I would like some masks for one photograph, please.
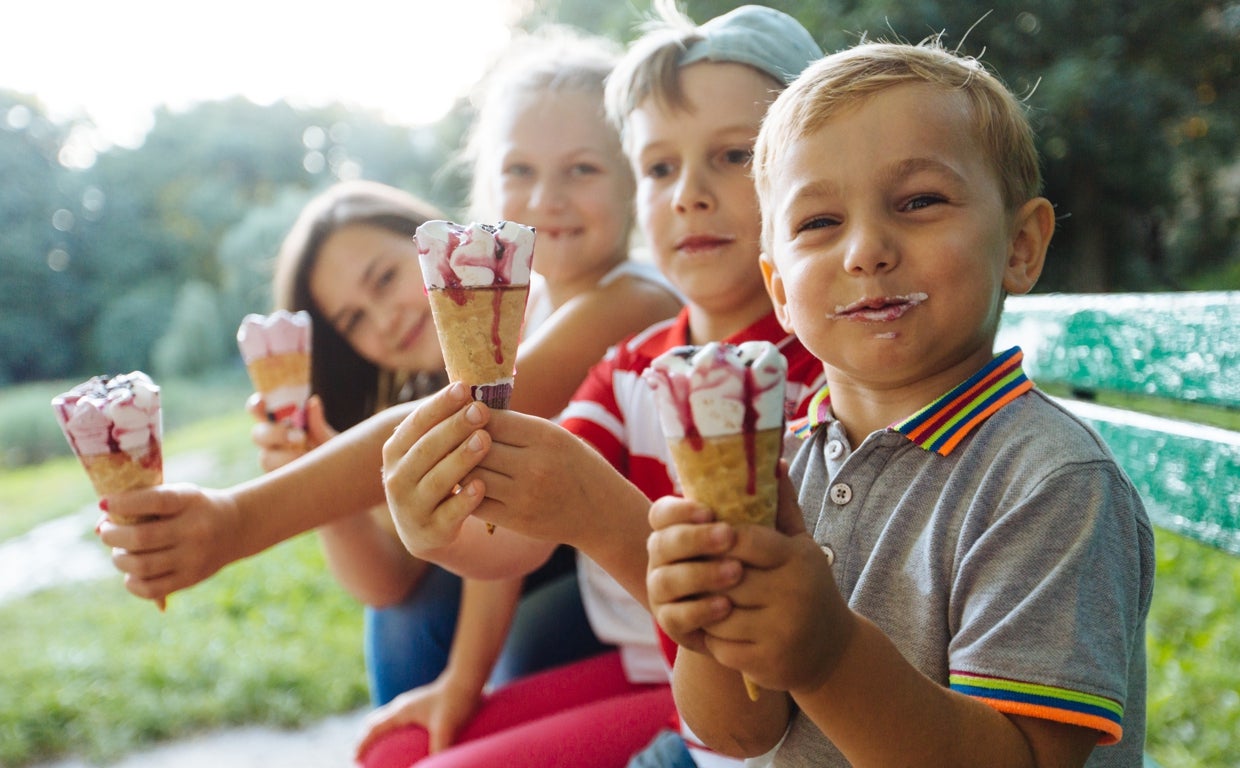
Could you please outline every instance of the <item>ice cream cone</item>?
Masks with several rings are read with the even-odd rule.
[[[419,226],[414,237],[449,380],[469,385],[473,398],[494,408],[507,409],[513,391],[517,348],[520,340],[530,280],[535,233],[532,228],[504,220],[494,225],[478,224],[462,225],[435,219]],[[494,526],[488,522],[487,531],[494,532]]]
[[[656,405],[683,496],[711,508],[718,520],[729,523],[774,526],[778,505],[778,462],[782,452],[787,362],[771,343],[749,342],[736,346],[713,343],[700,347],[679,347],[655,359],[644,375],[656,393]],[[747,678],[743,680],[751,701],[759,698],[759,687]]]
[[[777,508],[777,466],[782,450],[783,430],[778,428],[755,432],[704,438],[683,438],[669,441],[674,463],[685,496],[710,508],[720,520],[734,524],[774,525]]]
[[[111,378],[97,376],[52,399],[54,412],[66,438],[85,470],[98,496],[155,486],[163,482],[162,440],[162,417],[159,388],[144,373],[136,372]],[[114,523],[126,525],[141,523],[153,518],[129,518],[108,512]],[[162,598],[156,601],[161,612],[166,608],[166,601]]]
[[[429,294],[432,311],[450,380],[468,384],[475,399],[495,408],[507,408],[514,384],[516,355],[528,293],[528,285],[491,288],[459,288],[430,290]]]
[[[161,484],[163,479],[161,451],[157,445],[153,445],[149,452],[138,457],[133,456],[127,452],[110,453],[79,457],[99,497],[103,497],[109,494],[129,490],[151,487]]]
[[[263,399],[269,420],[284,422],[298,428],[305,428],[305,406],[310,394],[311,352],[310,317],[306,311],[291,313],[284,310],[278,310],[267,316],[255,314],[246,315],[237,331],[238,345],[252,382]]]

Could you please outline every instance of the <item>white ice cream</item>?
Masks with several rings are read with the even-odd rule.
[[[237,342],[245,363],[271,355],[299,352],[308,352],[310,348],[311,319],[308,313],[304,311],[293,313],[280,309],[269,315],[249,314],[244,317],[237,331]]]
[[[713,342],[700,347],[678,347],[657,357],[643,375],[656,392],[655,398],[665,436],[670,440],[695,436],[708,437],[780,428],[784,421],[787,368],[786,359],[772,343],[752,341],[734,345]]]
[[[529,284],[535,233],[532,228],[509,221],[502,221],[495,225],[476,224],[462,225],[434,219],[419,226],[414,237],[426,287],[431,289],[492,287]]]

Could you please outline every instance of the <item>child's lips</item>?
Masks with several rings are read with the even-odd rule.
[[[703,251],[721,247],[731,244],[735,239],[730,237],[703,234],[685,236],[675,244],[676,251],[691,252]]]
[[[888,322],[898,319],[928,299],[928,295],[922,292],[896,296],[867,297],[847,305],[837,306],[833,312],[828,314],[828,318],[864,322]]]
[[[559,227],[536,227],[537,236],[553,240],[579,235],[583,230],[579,227],[568,227],[563,226]]]

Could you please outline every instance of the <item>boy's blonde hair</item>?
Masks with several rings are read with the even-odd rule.
[[[702,38],[697,26],[671,2],[656,1],[654,8],[657,16],[643,24],[643,35],[633,42],[613,72],[606,85],[605,104],[607,117],[624,138],[628,115],[647,97],[653,97],[662,108],[683,109],[688,106],[679,81],[680,57],[690,45]]]
[[[517,100],[550,93],[579,93],[598,97],[598,117],[607,130],[612,130],[603,110],[603,97],[605,84],[620,55],[619,45],[606,38],[586,35],[571,28],[557,25],[545,25],[536,32],[516,39],[493,65],[474,98],[476,116],[461,159],[469,163],[473,170],[469,212],[476,220],[484,221],[498,218],[497,202],[490,195],[496,167],[500,132],[509,110],[519,105]],[[625,173],[629,172],[628,164],[621,162],[620,166]]]
[[[643,35],[631,45],[608,80],[605,99],[608,118],[625,138],[628,117],[646,98],[653,98],[657,106],[666,111],[688,110],[690,105],[681,87],[680,69],[698,61],[745,64],[771,79],[773,91],[781,89],[794,79],[809,62],[821,56],[821,51],[807,30],[790,15],[765,6],[744,5],[700,25],[696,24],[677,7],[675,0],[654,0],[654,17],[643,25]]]
[[[1040,194],[1043,185],[1037,152],[1024,105],[980,61],[946,50],[937,36],[919,44],[864,42],[814,63],[776,99],[768,111],[755,146],[753,171],[763,215],[763,241],[770,252],[770,188],[772,175],[792,142],[804,137],[835,116],[892,87],[908,83],[928,84],[963,93],[970,106],[981,151],[998,175],[1005,204],[1011,211]]]

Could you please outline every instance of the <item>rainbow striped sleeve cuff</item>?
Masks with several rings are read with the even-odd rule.
[[[952,690],[983,701],[1002,713],[1038,718],[1080,726],[1101,732],[1098,743],[1101,747],[1116,743],[1122,736],[1123,707],[1117,702],[1108,698],[1057,687],[1023,682],[956,671],[950,673],[950,686]]]

